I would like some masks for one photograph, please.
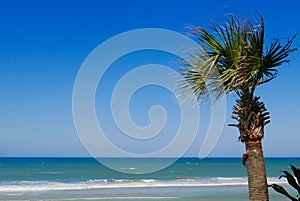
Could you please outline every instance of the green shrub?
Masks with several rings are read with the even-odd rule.
[[[296,166],[290,165],[291,170],[292,169],[294,176],[290,173],[287,171],[282,171],[283,173],[284,174],[279,177],[280,180],[282,177],[286,178],[290,186],[294,188],[297,192],[299,194],[295,197],[291,196],[285,189],[285,188],[279,185],[275,184],[267,185],[270,187],[271,187],[277,192],[283,195],[284,195],[290,199],[290,200],[295,201],[300,201],[300,169],[295,167]]]

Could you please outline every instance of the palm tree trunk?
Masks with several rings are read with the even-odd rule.
[[[255,142],[251,141],[246,142],[246,149],[248,153],[248,169],[247,167],[248,175],[249,195],[250,201],[269,201],[267,182],[265,165],[263,155],[262,144],[261,140],[259,140]]]

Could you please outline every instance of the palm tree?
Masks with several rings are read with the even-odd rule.
[[[212,92],[220,96],[220,88],[224,88],[227,95],[233,93],[237,95],[236,105],[234,106],[232,117],[239,123],[230,125],[238,128],[240,133],[239,140],[246,145],[246,151],[243,155],[243,164],[248,163],[247,167],[248,177],[249,197],[251,201],[262,201],[269,200],[265,166],[264,162],[262,146],[262,140],[264,136],[264,126],[270,122],[269,115],[265,106],[258,96],[255,96],[255,92],[258,87],[276,78],[277,74],[277,69],[283,62],[288,62],[287,58],[291,52],[297,50],[291,47],[294,36],[283,45],[279,40],[272,41],[269,48],[265,48],[264,31],[265,33],[264,20],[262,16],[256,19],[243,20],[229,15],[223,25],[212,21],[210,28],[211,33],[205,29],[197,26],[192,29],[192,35],[200,45],[191,52],[191,61],[184,61],[184,66],[180,71],[184,79],[180,81],[183,92],[190,92],[195,93],[198,99],[202,99]]]

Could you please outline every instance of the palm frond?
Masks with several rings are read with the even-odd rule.
[[[298,201],[298,200],[290,195],[282,186],[275,184],[270,184],[272,185],[268,185],[268,187],[272,187],[275,191],[281,194],[286,196],[287,197],[291,200],[294,201]]]
[[[283,195],[284,195],[290,199],[290,200],[295,201],[299,201],[300,199],[300,169],[295,167],[296,166],[290,165],[291,168],[293,172],[294,176],[290,173],[287,171],[282,171],[284,174],[279,177],[280,180],[283,177],[287,179],[289,185],[295,189],[298,193],[298,195],[294,197],[289,194],[285,189],[285,188],[279,185],[275,184],[268,185],[268,187],[272,187],[275,191]],[[296,179],[294,177],[295,175]],[[297,182],[296,180],[297,178]]]
[[[286,42],[286,44],[282,45],[278,39],[271,43],[270,47],[267,49],[265,54],[262,60],[262,64],[258,75],[257,80],[259,80],[258,85],[268,82],[275,78],[277,75],[277,70],[276,68],[285,62],[289,62],[290,61],[286,58],[290,55],[289,54],[297,50],[297,48],[291,48],[293,40],[295,39],[296,35],[293,36],[293,37]]]

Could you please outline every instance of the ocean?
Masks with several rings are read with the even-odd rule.
[[[208,158],[204,159],[190,158],[182,158],[178,160],[172,165],[167,168],[153,173],[143,174],[133,174],[121,173],[110,169],[103,165],[93,158],[0,158],[0,200],[68,200],[72,201],[81,200],[120,200],[124,201],[131,200],[151,201],[170,200],[187,201],[206,200],[211,201],[248,200],[247,177],[247,173],[241,163],[241,158]],[[280,170],[289,170],[290,164],[300,167],[300,158],[266,158],[266,163],[268,182],[288,186],[284,178],[280,180],[277,178],[281,175]],[[151,164],[159,162],[164,159],[153,159],[153,161],[142,159],[116,159],[112,159],[117,164],[120,170],[129,169],[133,172],[139,173],[139,167],[151,166]],[[269,189],[270,195],[270,200],[288,200],[280,194],[275,193],[273,189]],[[290,188],[289,192],[296,194]],[[132,167],[127,165],[132,163]]]

